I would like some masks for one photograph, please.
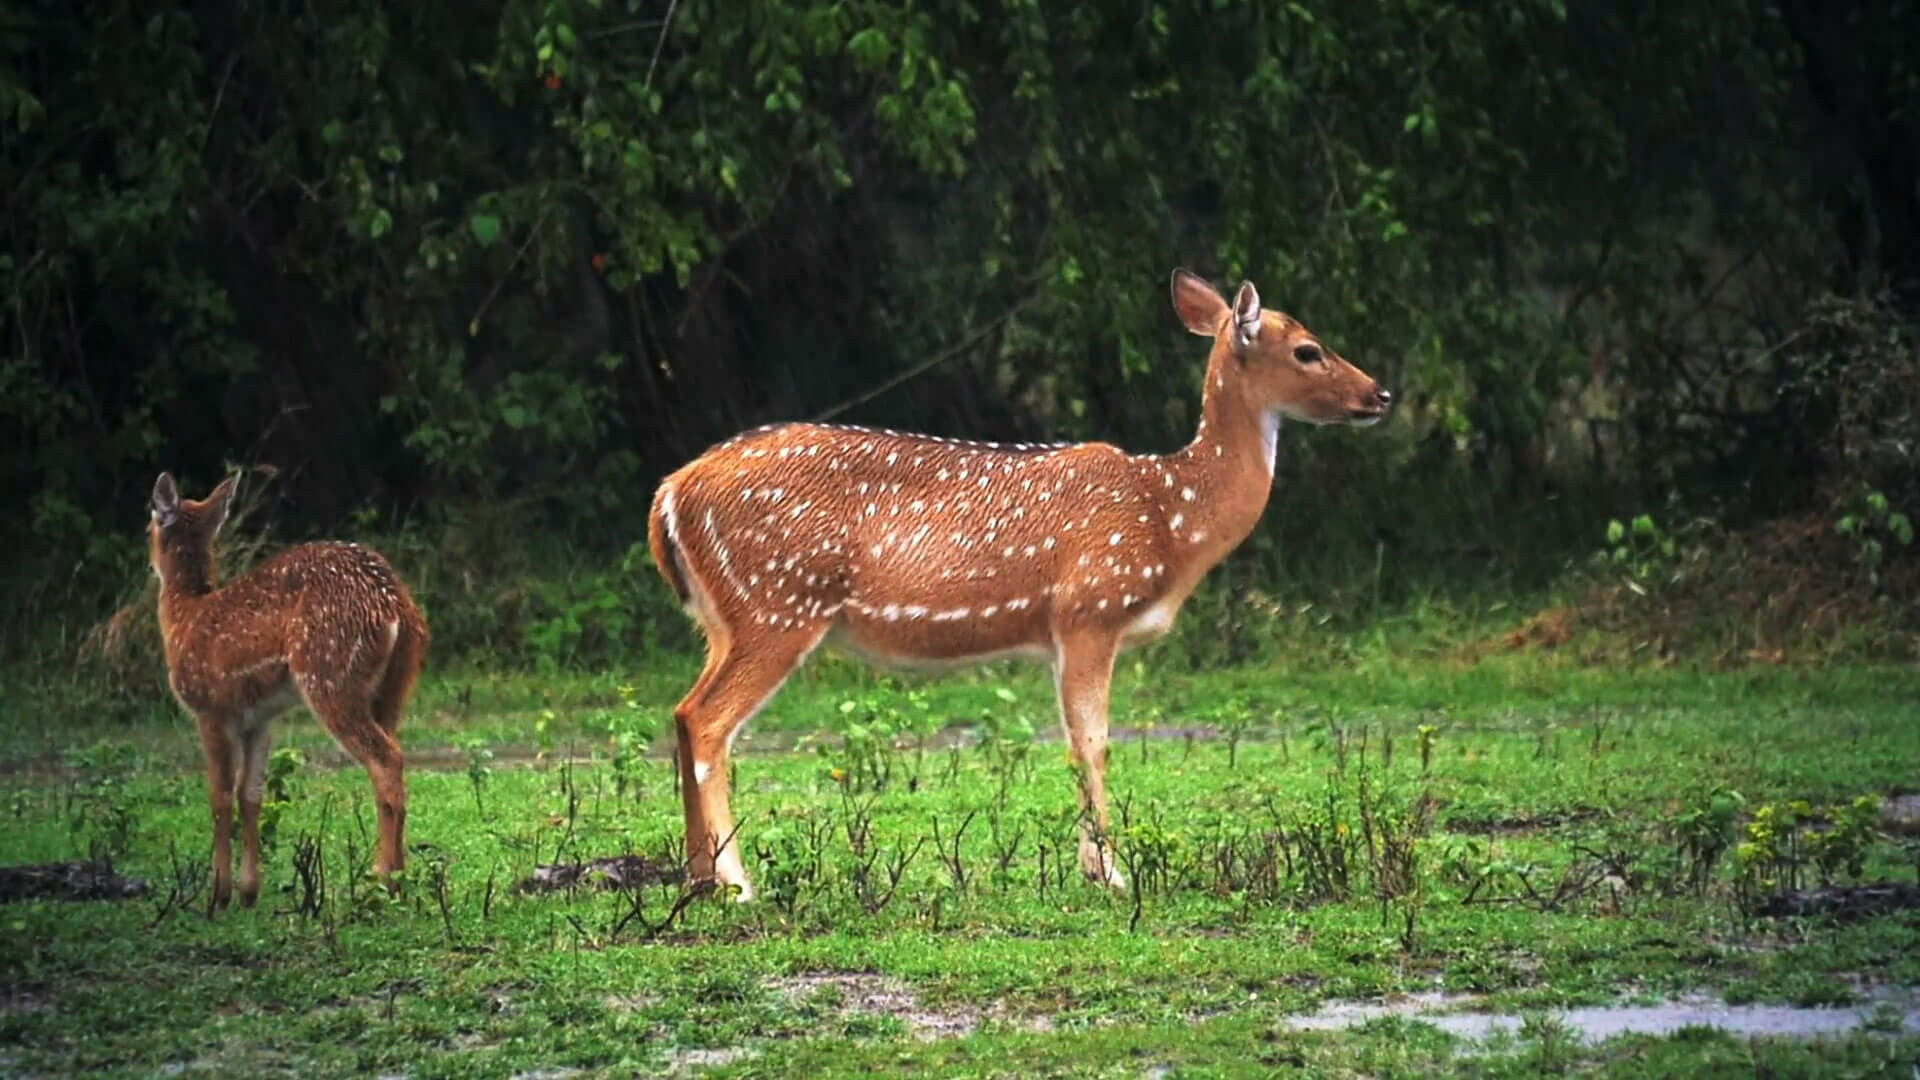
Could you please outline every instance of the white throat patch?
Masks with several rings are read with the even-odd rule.
[[[1270,480],[1276,470],[1277,440],[1282,417],[1279,410],[1268,410],[1261,415],[1261,427],[1263,442],[1263,459],[1268,467]]]

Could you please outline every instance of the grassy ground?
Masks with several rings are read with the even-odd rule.
[[[1157,729],[1113,749],[1117,845],[1137,888],[1116,896],[1075,879],[1073,781],[1053,726],[1046,680],[1019,668],[903,685],[830,661],[795,679],[740,746],[734,800],[761,903],[676,905],[678,886],[523,894],[514,887],[539,864],[632,852],[664,858],[678,837],[678,801],[665,760],[642,752],[692,668],[677,660],[644,677],[435,676],[409,722],[412,863],[398,899],[364,881],[372,816],[364,773],[344,767],[304,715],[283,723],[263,904],[209,924],[196,913],[209,830],[191,727],[165,703],[106,716],[22,683],[0,749],[1,863],[43,862],[103,853],[156,890],[128,903],[23,901],[0,907],[0,1071],[22,1075],[220,1071],[314,1075],[714,1074],[1196,1075],[1606,1072],[1630,1075],[1912,1075],[1920,1040],[1865,1033],[1815,1044],[1690,1032],[1585,1045],[1545,1018],[1504,1042],[1471,1045],[1415,1020],[1381,1019],[1346,1032],[1292,1031],[1287,1021],[1329,1000],[1447,990],[1477,1008],[1528,1010],[1707,991],[1738,1001],[1833,1004],[1920,984],[1920,920],[1901,912],[1842,924],[1756,917],[1752,901],[1794,878],[1913,880],[1916,849],[1867,825],[1852,800],[1920,787],[1920,675],[1906,668],[1606,674],[1509,658],[1467,667],[1364,659],[1319,670],[1247,668],[1192,675],[1152,656],[1119,672],[1116,723]],[[1817,829],[1764,832],[1800,799]]]

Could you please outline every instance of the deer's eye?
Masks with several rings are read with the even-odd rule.
[[[1312,364],[1320,362],[1323,358],[1323,352],[1318,344],[1310,343],[1302,343],[1294,348],[1294,355],[1297,361],[1303,364]]]

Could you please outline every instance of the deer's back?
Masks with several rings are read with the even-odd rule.
[[[382,669],[401,630],[425,634],[425,623],[403,582],[379,552],[355,543],[319,542],[295,546],[270,557],[237,580],[184,604],[162,604],[173,689],[190,708],[246,707],[287,694],[291,663],[333,678]]]
[[[1163,538],[1145,535],[1160,518],[1135,461],[1108,445],[1005,446],[853,428],[794,424],[753,431],[702,455],[667,481],[675,540],[719,609],[733,619],[773,620],[776,626],[835,617],[869,648],[935,656],[965,656],[1045,640],[1052,614],[1063,606],[1120,613],[1151,596]]]

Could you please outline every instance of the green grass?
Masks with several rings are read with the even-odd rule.
[[[904,685],[833,661],[808,669],[773,703],[737,756],[735,806],[762,901],[746,906],[696,901],[665,927],[673,885],[626,893],[519,895],[512,886],[538,863],[631,852],[668,853],[679,836],[678,801],[665,760],[615,755],[659,724],[693,669],[683,657],[630,674],[544,677],[438,673],[424,687],[404,737],[424,767],[412,771],[409,878],[397,899],[363,881],[372,817],[364,773],[342,767],[304,715],[281,724],[286,770],[261,907],[210,922],[153,898],[121,903],[20,902],[0,907],[0,1072],[153,1074],[168,1069],[333,1075],[651,1074],[709,1066],[719,1075],[1204,1075],[1588,1072],[1627,1075],[1907,1075],[1920,1041],[1867,1034],[1812,1045],[1693,1032],[1583,1046],[1545,1029],[1487,1046],[1466,1044],[1415,1020],[1380,1020],[1346,1032],[1288,1032],[1280,1021],[1327,1000],[1445,989],[1488,1009],[1538,1009],[1703,991],[1755,1002],[1834,1003],[1920,982],[1920,921],[1901,913],[1844,925],[1748,918],[1739,902],[1743,860],[1730,846],[1691,888],[1688,837],[1738,844],[1755,809],[1804,799],[1820,808],[1913,786],[1920,761],[1920,674],[1904,669],[1601,672],[1509,657],[1468,667],[1369,659],[1331,667],[1180,672],[1164,655],[1124,661],[1116,686],[1116,725],[1161,724],[1171,736],[1116,744],[1110,771],[1121,853],[1143,890],[1116,896],[1055,872],[1073,863],[1074,783],[1057,739],[1045,676],[1019,667]],[[204,859],[209,830],[191,726],[163,702],[111,717],[89,715],[43,685],[5,719],[0,863],[45,862],[102,850],[165,893],[178,865]],[[888,902],[858,887],[849,825],[866,823],[879,861],[919,847]],[[1859,878],[1912,880],[1913,852],[1880,835],[1865,841]],[[319,851],[327,885],[305,912],[296,854]],[[823,738],[784,750],[801,731],[902,735],[899,748]],[[956,855],[965,885],[935,850],[971,816]],[[1716,792],[1738,791],[1739,812],[1714,825]],[[1244,741],[1183,737],[1198,726],[1245,730]],[[1617,880],[1602,883],[1590,852],[1612,858]],[[1294,862],[1256,871],[1260,851]]]

